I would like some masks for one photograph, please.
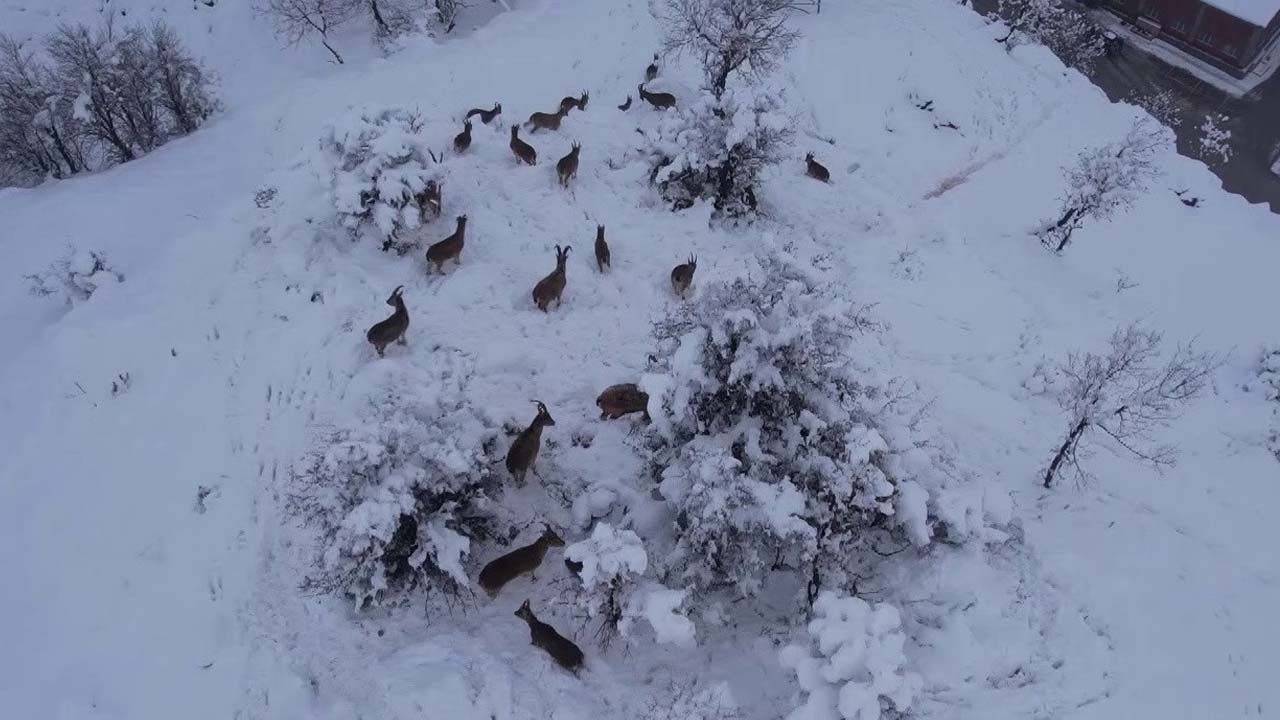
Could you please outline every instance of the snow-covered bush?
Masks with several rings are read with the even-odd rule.
[[[1130,207],[1146,189],[1148,182],[1159,172],[1155,161],[1158,151],[1171,144],[1171,130],[1144,119],[1135,122],[1123,140],[1080,152],[1075,165],[1065,170],[1067,188],[1056,220],[1045,223],[1035,231],[1042,244],[1054,252],[1062,252],[1071,241],[1073,233],[1089,219],[1106,220],[1119,211]]]
[[[421,132],[422,120],[417,113],[403,109],[386,109],[378,112],[361,111],[353,113],[328,129],[322,141],[322,147],[328,160],[333,202],[343,224],[353,232],[369,231],[380,241],[384,250],[408,251],[414,244],[399,237],[402,231],[417,228],[422,217],[418,197],[426,190],[428,182],[440,180],[431,160],[431,153]]]
[[[718,215],[734,218],[754,215],[758,205],[756,194],[760,175],[765,166],[779,162],[793,135],[792,123],[785,111],[785,101],[781,94],[760,89],[741,87],[728,90],[719,98],[706,91],[677,110],[665,113],[657,129],[645,135],[651,171],[650,178],[674,210],[686,209],[702,198],[712,200]]]
[[[626,603],[634,589],[638,578],[644,574],[648,566],[648,559],[641,539],[632,530],[617,530],[606,522],[596,523],[589,538],[568,546],[565,550],[565,558],[580,565],[577,574],[582,584],[577,603],[591,618],[599,620],[601,624],[597,634],[602,646],[607,646],[618,632]]]
[[[1209,113],[1198,128],[1198,135],[1199,153],[1202,159],[1209,161],[1216,161],[1224,163],[1230,161],[1233,153],[1231,142],[1232,134],[1230,129],[1225,127],[1229,118],[1219,113]]]
[[[64,255],[55,261],[42,273],[26,275],[31,293],[40,296],[59,296],[72,305],[88,300],[98,288],[106,284],[117,284],[124,281],[124,276],[112,268],[103,254],[93,250],[79,250],[69,247]]]
[[[659,406],[648,436],[649,459],[661,493],[677,515],[676,547],[660,559],[667,579],[704,589],[729,587],[752,595],[771,572],[796,572],[811,602],[824,587],[845,587],[873,550],[894,544],[922,546],[941,536],[956,541],[980,534],[984,523],[982,495],[947,460],[911,399],[911,386],[871,367],[856,367],[851,358],[880,358],[873,324],[858,315],[855,307],[779,259],[764,259],[759,280],[739,279],[708,287],[696,302],[683,306],[657,326],[659,373],[646,376],[641,384]]]
[[[736,720],[742,716],[728,684],[723,681],[709,687],[698,689],[694,683],[680,684],[674,683],[662,691],[659,698],[652,701],[648,704],[640,720]]]
[[[1259,365],[1258,376],[1267,400],[1280,402],[1280,347],[1264,349]]]
[[[790,645],[782,650],[780,658],[783,665],[795,671],[799,685],[806,696],[803,704],[788,715],[786,720],[879,720],[883,717],[898,717],[910,709],[923,684],[919,675],[905,670],[904,635],[898,610],[885,602],[872,605],[861,599],[824,591],[814,604],[815,617],[808,625],[811,646]]]
[[[1277,407],[1273,412],[1273,428],[1268,435],[1267,442],[1270,450],[1280,461],[1280,347],[1266,349],[1263,351],[1258,371],[1259,381],[1267,400],[1278,403]]]
[[[453,593],[470,585],[462,564],[473,543],[493,536],[494,513],[490,499],[494,484],[485,447],[496,435],[496,429],[468,403],[467,390],[470,369],[442,353],[430,372],[404,371],[392,375],[371,400],[370,411],[349,427],[337,431],[296,470],[292,506],[320,536],[320,547],[308,585],[319,590],[340,592],[352,597],[359,607],[394,602],[416,587]]]
[[[672,644],[689,648],[695,644],[696,632],[693,622],[686,615],[686,602],[689,597],[689,591],[669,588],[657,583],[649,583],[631,594],[623,610],[623,616],[619,624],[619,632],[625,637],[631,637],[637,622],[642,620],[651,628],[655,641],[661,644]]]

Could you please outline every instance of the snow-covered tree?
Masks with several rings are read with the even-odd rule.
[[[213,77],[188,54],[170,27],[159,21],[152,25],[115,28],[108,22],[95,31],[83,25],[62,25],[47,41],[47,55],[54,63],[50,67],[36,61],[33,52],[0,35],[0,165],[16,166],[31,175],[61,177],[133,159],[176,137],[193,131],[219,106],[213,94]]]
[[[870,604],[861,599],[827,591],[822,593],[814,604],[814,618],[807,627],[811,642],[809,646],[790,645],[782,650],[780,658],[783,665],[795,671],[799,685],[805,696],[804,702],[787,716],[787,720],[877,720],[900,717],[907,713],[922,690],[923,682],[919,675],[906,670],[905,639],[898,610],[887,603]]]
[[[350,114],[328,129],[322,143],[330,176],[333,202],[343,224],[354,233],[369,229],[386,250],[394,249],[402,253],[413,247],[413,241],[401,238],[401,231],[418,227],[421,217],[421,209],[417,199],[431,181],[440,181],[440,176],[421,132],[422,120],[416,112],[403,109],[388,109],[377,112],[360,111]]]
[[[1035,232],[1044,246],[1055,252],[1062,252],[1071,241],[1074,232],[1082,227],[1088,219],[1106,220],[1122,209],[1129,208],[1146,189],[1148,183],[1159,172],[1155,162],[1158,152],[1170,143],[1169,130],[1144,119],[1135,122],[1123,140],[1081,152],[1075,164],[1064,172],[1068,188],[1056,219],[1046,223]]]
[[[795,43],[798,33],[786,26],[787,16],[801,4],[791,0],[662,0],[660,15],[665,30],[664,49],[673,53],[688,52],[698,59],[704,71],[707,87],[717,99],[725,92],[730,74],[737,72],[744,73],[749,77],[760,78],[773,71]]]
[[[291,508],[317,532],[320,544],[308,587],[347,595],[360,607],[397,602],[413,589],[454,593],[470,585],[462,564],[473,542],[492,538],[496,514],[489,497],[496,487],[485,448],[496,437],[496,428],[469,403],[467,388],[472,368],[444,353],[430,371],[406,370],[393,373],[371,400],[369,411],[350,425],[333,433],[295,472]]]
[[[1219,361],[1214,355],[1197,351],[1191,345],[1181,345],[1162,362],[1162,333],[1133,324],[1112,333],[1105,353],[1071,353],[1059,369],[1063,378],[1057,400],[1069,420],[1063,440],[1057,446],[1043,477],[1044,487],[1049,488],[1065,467],[1074,468],[1080,479],[1090,476],[1082,463],[1094,442],[1109,444],[1114,451],[1131,456],[1161,469],[1176,463],[1176,447],[1156,442],[1154,435],[1180,416],[1185,407],[1203,391]]]
[[[1178,96],[1170,90],[1165,89],[1151,92],[1133,92],[1128,96],[1127,101],[1144,109],[1163,125],[1177,129],[1182,123],[1181,108]]]
[[[1097,60],[1105,53],[1105,41],[1102,29],[1085,12],[1062,0],[1000,0],[998,13],[1008,26],[1008,33],[998,41],[1009,47],[1025,42],[1033,42],[1045,45],[1067,65],[1088,74]]]
[[[1206,161],[1215,160],[1224,163],[1230,161],[1233,153],[1231,142],[1232,134],[1230,129],[1226,127],[1229,117],[1219,113],[1209,113],[1198,128],[1198,141],[1200,157]]]
[[[124,276],[112,268],[103,254],[93,250],[79,250],[70,246],[65,253],[51,264],[45,272],[25,276],[32,294],[42,296],[57,296],[63,298],[67,304],[74,305],[88,300],[101,286],[118,284],[124,281]]]
[[[86,170],[90,165],[80,137],[74,126],[70,102],[60,102],[54,78],[48,67],[37,61],[33,50],[14,39],[0,33],[0,167],[12,176],[13,181],[31,184],[47,177],[64,178]]]
[[[872,369],[854,366],[852,358],[879,352],[869,322],[859,317],[856,308],[781,259],[763,259],[758,279],[739,279],[706,287],[700,297],[657,326],[659,371],[645,377],[641,384],[659,408],[647,437],[651,466],[661,493],[676,514],[676,546],[657,561],[671,584],[690,584],[701,590],[726,588],[752,595],[772,572],[790,572],[803,587],[810,602],[826,587],[847,587],[875,548],[926,544],[940,535],[960,540],[981,526],[981,499],[955,492],[965,482],[930,438],[905,383]]]
[[[686,209],[701,199],[711,199],[718,216],[733,218],[751,217],[758,209],[757,191],[761,173],[766,166],[779,161],[792,138],[792,120],[785,111],[785,100],[782,95],[758,88],[734,87],[718,97],[706,92],[681,108],[665,113],[657,128],[645,136],[651,170],[650,179],[673,209]]]

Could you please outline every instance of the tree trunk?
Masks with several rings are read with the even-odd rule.
[[[322,36],[322,44],[333,56],[338,64],[345,64],[341,55],[328,43],[327,36]]]
[[[712,90],[714,95],[717,99],[721,97],[726,88],[728,77],[732,70],[732,65],[730,61],[727,57],[722,57],[720,66],[713,78],[712,85]]]
[[[389,27],[382,16],[378,4],[378,0],[370,0],[370,5],[373,17],[378,27],[379,33],[385,36],[390,36],[391,32]]]
[[[1061,465],[1068,457],[1079,440],[1089,423],[1088,419],[1081,419],[1071,430],[1066,438],[1059,448],[1046,472],[1043,482],[1043,488],[1050,488]]]

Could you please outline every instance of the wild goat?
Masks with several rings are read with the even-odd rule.
[[[494,107],[490,110],[486,110],[478,108],[474,108],[468,111],[465,117],[467,120],[476,115],[480,116],[482,123],[488,125],[498,116],[502,113],[502,107],[500,103],[495,102]]]
[[[518,137],[519,126],[514,124],[511,128],[511,136],[510,147],[518,160],[531,166],[536,165],[536,159],[537,155],[535,149]]]
[[[598,224],[594,248],[596,258],[599,271],[603,273],[605,269],[611,266],[610,250],[605,238],[605,226]]]
[[[409,315],[405,304],[401,296],[403,286],[397,286],[386,302],[395,308],[392,315],[369,328],[366,335],[368,342],[374,345],[379,357],[383,357],[385,347],[393,342],[405,344],[405,336],[409,323]]]
[[[526,473],[534,467],[540,448],[542,431],[545,427],[556,425],[555,421],[549,413],[545,405],[539,401],[533,401],[538,408],[536,416],[529,426],[519,434],[510,448],[505,461],[506,467],[518,484],[523,484]]]
[[[830,176],[828,169],[814,159],[814,156],[812,152],[806,154],[805,158],[806,166],[806,174],[810,177],[828,184]]]
[[[460,256],[464,246],[467,215],[457,216],[457,223],[455,232],[445,239],[431,245],[426,252],[426,257],[429,273],[433,265],[438,272],[443,272],[443,264],[447,261],[452,259],[461,264]]]
[[[562,106],[556,113],[548,113],[536,112],[531,115],[525,127],[530,128],[531,133],[535,132],[539,129],[543,129],[555,131],[559,129],[561,122],[568,112],[568,108]]]
[[[651,93],[645,90],[642,83],[638,88],[640,97],[657,109],[665,109],[675,107],[676,103],[674,95],[665,92]]]
[[[671,280],[674,291],[679,296],[684,297],[692,283],[694,274],[697,266],[696,256],[691,255],[687,262],[676,266],[671,273]]]
[[[538,620],[531,609],[529,601],[527,598],[514,614],[526,621],[530,631],[532,644],[546,652],[557,664],[576,675],[582,666],[584,659],[583,653],[573,642],[562,636],[551,626]]]
[[[470,120],[465,120],[463,131],[456,135],[453,141],[454,150],[459,154],[465,152],[470,146],[472,138],[471,136],[472,124]]]
[[[544,533],[531,544],[516,549],[486,564],[479,576],[479,584],[491,597],[496,596],[504,585],[522,575],[534,573],[540,566],[549,547],[562,547],[566,543],[548,526],[544,526]]]
[[[643,412],[646,419],[648,419],[647,406],[649,396],[633,383],[609,386],[598,397],[596,403],[601,410],[601,419],[616,419],[624,415],[637,412]]]
[[[653,62],[648,65],[645,72],[645,82],[651,82],[658,76],[659,68],[658,64],[659,60],[659,56],[656,52],[653,57]]]
[[[578,98],[567,96],[561,99],[559,106],[561,110],[566,112],[570,109],[575,108],[584,112],[589,99],[588,92],[584,90]]]
[[[442,210],[442,189],[443,181],[428,180],[422,191],[415,195],[415,200],[419,207],[421,220],[425,221],[427,216],[439,217]]]
[[[562,187],[568,187],[569,181],[576,176],[579,162],[579,154],[581,147],[579,143],[574,142],[571,146],[571,151],[559,160],[556,167],[559,181]]]
[[[561,296],[566,284],[566,262],[571,246],[567,246],[562,249],[556,244],[556,269],[538,282],[532,292],[533,299],[538,308],[545,313],[553,300],[559,307]]]
[[[618,109],[625,112],[629,110],[631,106],[632,102],[632,96],[628,95],[624,103],[618,106],[617,105]]]

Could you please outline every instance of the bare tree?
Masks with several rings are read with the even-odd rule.
[[[213,79],[187,52],[171,27],[162,22],[156,22],[149,29],[149,43],[155,69],[154,81],[158,87],[158,102],[170,113],[174,127],[170,131],[181,134],[191,133],[218,108],[218,103],[211,93]]]
[[[1069,418],[1067,433],[1055,452],[1043,477],[1043,486],[1048,489],[1065,466],[1073,467],[1080,478],[1090,477],[1082,462],[1094,439],[1157,468],[1172,466],[1176,460],[1176,448],[1157,443],[1153,435],[1180,416],[1185,406],[1202,392],[1220,361],[1216,355],[1196,351],[1192,345],[1179,345],[1169,358],[1161,362],[1162,333],[1133,324],[1112,333],[1106,354],[1072,353],[1059,369],[1065,381],[1057,400]]]
[[[12,182],[33,182],[45,177],[62,178],[84,171],[88,164],[73,123],[68,104],[59,102],[53,76],[48,68],[35,60],[33,53],[16,40],[0,34],[0,172],[7,176],[0,181],[0,185]]]
[[[131,142],[131,134],[126,108],[114,81],[110,30],[107,26],[93,34],[87,26],[63,24],[48,40],[48,52],[56,63],[60,95],[75,105],[73,114],[82,124],[85,133],[106,146],[108,152],[115,161],[124,162],[132,160],[140,154],[140,149]]]
[[[1129,207],[1145,191],[1147,182],[1157,174],[1156,151],[1168,143],[1168,130],[1145,119],[1135,122],[1123,140],[1081,152],[1074,166],[1065,171],[1068,188],[1056,220],[1047,222],[1035,232],[1047,249],[1061,253],[1070,242],[1073,234],[1088,219],[1107,220],[1118,211]]]
[[[786,26],[787,14],[809,3],[792,0],[663,0],[663,11],[660,18],[665,26],[664,50],[674,53],[690,52],[700,60],[710,89],[717,98],[723,94],[730,74],[741,70],[757,77],[770,73],[791,48],[799,34]]]
[[[363,4],[360,0],[266,0],[258,10],[272,19],[278,33],[291,44],[297,44],[310,35],[318,36],[321,43],[331,54],[337,63],[344,64],[343,58],[329,42],[329,32],[349,21],[358,13]]]

